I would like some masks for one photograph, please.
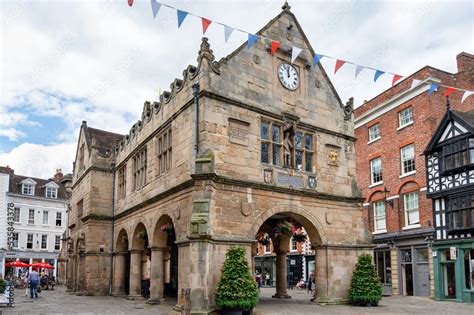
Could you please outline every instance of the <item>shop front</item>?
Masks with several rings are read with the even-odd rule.
[[[449,300],[467,303],[474,303],[474,243],[471,238],[463,240],[452,240],[438,241],[433,244],[433,253],[435,280],[435,294],[436,300]]]

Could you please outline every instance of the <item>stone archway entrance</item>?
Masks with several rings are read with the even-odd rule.
[[[151,251],[149,247],[149,234],[144,224],[140,222],[136,226],[132,235],[130,254],[129,292],[128,297],[131,299],[142,297],[148,298],[150,296],[149,292],[151,275],[150,270]]]
[[[114,263],[113,294],[117,296],[129,295],[130,279],[130,263],[129,240],[128,235],[125,229],[121,229],[118,235],[115,248],[116,248],[116,252],[114,254]]]
[[[315,253],[313,249],[316,245],[321,244],[321,240],[318,230],[310,220],[299,214],[292,212],[280,212],[274,214],[265,220],[259,228],[256,236],[257,244],[252,251],[254,266],[254,273],[259,273],[261,278],[262,286],[271,287],[275,287],[275,292],[271,297],[280,299],[291,298],[288,289],[295,287],[302,280],[306,286],[310,277],[315,277],[314,268],[309,269],[308,265],[315,262]],[[310,295],[309,299],[315,298]],[[316,292],[313,285],[313,292]]]
[[[163,303],[166,296],[167,297],[176,297],[178,290],[178,248],[176,244],[176,235],[174,225],[172,219],[167,215],[162,215],[158,220],[154,228],[153,239],[151,250],[151,259],[150,298],[149,303]]]

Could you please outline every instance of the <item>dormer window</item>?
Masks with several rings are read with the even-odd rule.
[[[46,197],[49,198],[57,198],[57,188],[50,187],[46,187],[45,194]]]
[[[34,195],[34,188],[35,186],[31,184],[25,183],[23,183],[22,186],[22,194],[25,195]]]

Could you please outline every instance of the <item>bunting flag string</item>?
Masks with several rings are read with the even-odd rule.
[[[238,28],[232,27],[223,23],[211,20],[203,17],[154,0],[151,0],[151,8],[154,19],[160,11],[161,6],[177,11],[178,30],[188,15],[200,18],[202,22],[202,30],[204,35],[211,23],[218,24],[224,27],[225,42],[227,43],[234,30],[248,35],[247,49],[251,49],[257,41],[262,40],[267,43],[271,43],[270,54],[274,55],[281,46],[280,42],[272,39],[261,34],[257,35],[248,32]],[[392,87],[402,79],[410,77],[394,73],[377,69],[326,55],[320,54],[303,48],[291,46],[291,63],[293,63],[303,51],[308,51],[313,59],[313,67],[316,67],[323,57],[335,60],[334,75],[338,72],[343,65],[347,64],[351,64],[355,66],[355,74],[354,78],[357,79],[362,70],[367,69],[375,71],[373,81],[376,82],[383,74],[392,75]],[[455,91],[459,91],[464,92],[461,100],[461,104],[470,96],[474,94],[474,91],[471,91],[455,87],[448,86],[436,82],[429,85],[428,95],[432,95],[440,87],[448,88],[443,95],[448,96]],[[421,84],[429,84],[421,80],[411,78],[411,82],[410,91]],[[127,0],[128,5],[132,7],[135,0]]]

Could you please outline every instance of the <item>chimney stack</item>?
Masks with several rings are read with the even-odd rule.
[[[56,169],[56,172],[54,176],[54,181],[58,183],[60,182],[63,177],[63,173],[62,173],[61,169]]]
[[[474,68],[474,55],[464,52],[462,52],[456,56],[457,62],[457,68],[458,72],[467,71]]]
[[[6,167],[2,166],[0,166],[0,173],[11,174],[9,175],[14,175],[14,170],[12,169],[7,165]]]

